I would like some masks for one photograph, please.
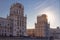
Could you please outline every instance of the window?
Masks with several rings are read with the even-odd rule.
[[[8,25],[9,27],[9,24]]]
[[[21,8],[21,5],[18,7]]]
[[[19,30],[19,27],[18,28]]]
[[[18,11],[18,15],[20,13],[19,9]]]
[[[15,30],[16,32],[16,29]]]
[[[21,30],[20,31],[21,33]]]
[[[19,33],[17,33],[17,36],[19,36]]]
[[[20,10],[19,9],[16,9],[15,8],[14,13],[19,14],[20,12]]]
[[[17,26],[19,26],[19,19],[17,22]]]
[[[19,36],[19,31],[17,31],[17,35]]]

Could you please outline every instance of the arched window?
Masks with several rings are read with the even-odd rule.
[[[15,8],[14,13],[19,14],[20,12],[20,10],[19,9],[16,9]]]

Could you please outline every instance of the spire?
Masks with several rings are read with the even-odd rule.
[[[7,16],[8,18],[8,13]]]

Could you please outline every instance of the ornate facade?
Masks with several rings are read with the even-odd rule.
[[[47,17],[44,13],[43,15],[37,17],[37,23],[35,23],[35,33],[36,35],[34,36],[41,37],[48,37],[49,35],[49,30],[50,26],[49,28],[50,25],[48,23]]]
[[[26,33],[26,16],[24,16],[24,6],[20,3],[16,3],[12,5],[11,4],[10,12],[9,16],[6,18],[9,22],[8,21],[10,28],[10,35],[17,36],[24,36]],[[3,20],[4,20],[4,19],[3,18]],[[3,22],[3,24],[4,24],[4,23]]]

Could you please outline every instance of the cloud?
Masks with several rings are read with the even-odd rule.
[[[49,1],[47,0],[45,1],[44,1],[40,4],[38,6],[38,2],[37,5],[35,8],[35,9],[39,9],[41,7],[45,6],[45,4]]]
[[[36,10],[43,9],[50,6],[53,6],[54,4],[57,0],[47,0],[43,1],[40,3],[37,2],[37,6],[35,8]]]

